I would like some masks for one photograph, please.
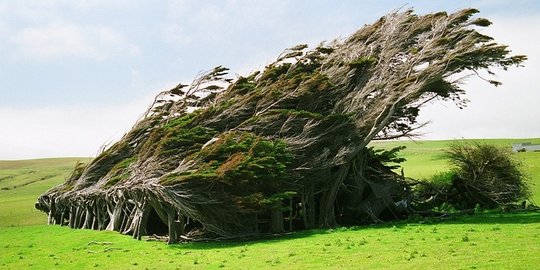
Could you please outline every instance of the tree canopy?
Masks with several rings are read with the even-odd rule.
[[[476,30],[490,25],[489,20],[474,17],[476,9],[466,9],[450,14],[443,12],[417,16],[412,10],[392,12],[370,25],[366,25],[346,39],[323,43],[312,49],[302,44],[286,50],[261,71],[233,79],[227,76],[228,69],[220,66],[201,74],[189,85],[181,84],[158,95],[146,113],[122,139],[104,151],[85,167],[78,166],[67,182],[41,195],[36,206],[49,214],[49,222],[79,228],[109,229],[131,234],[137,238],[160,230],[168,235],[170,242],[203,236],[230,237],[259,233],[370,222],[401,215],[408,206],[409,191],[403,177],[393,172],[394,164],[400,161],[396,156],[396,150],[382,151],[369,148],[368,143],[373,140],[411,136],[421,124],[417,122],[418,111],[426,103],[436,100],[452,100],[462,107],[464,90],[460,86],[463,77],[496,68],[505,69],[522,64],[526,56],[512,56],[507,46],[499,44]],[[501,82],[488,81],[496,86]]]

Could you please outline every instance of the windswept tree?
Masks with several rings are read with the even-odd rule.
[[[321,44],[310,51],[305,44],[288,49],[262,71],[231,80],[226,76],[227,68],[219,67],[201,75],[190,85],[180,85],[158,95],[144,117],[118,142],[103,152],[85,167],[78,166],[66,183],[51,189],[40,197],[36,206],[49,214],[49,222],[77,228],[111,229],[130,234],[137,238],[152,233],[169,235],[169,242],[200,235],[230,237],[263,232],[276,232],[319,226],[324,227],[378,221],[385,216],[399,216],[408,205],[409,192],[401,176],[393,172],[392,162],[400,162],[393,151],[376,151],[367,147],[371,140],[411,136],[421,124],[417,122],[418,111],[426,103],[436,100],[452,100],[462,106],[464,90],[460,88],[461,78],[494,68],[517,66],[525,60],[525,56],[511,56],[507,46],[495,43],[491,37],[479,33],[476,29],[491,25],[487,19],[473,17],[477,10],[467,9],[450,14],[442,12],[420,16],[409,10],[388,14],[373,24],[365,26],[346,39]],[[497,86],[500,82],[487,81]]]

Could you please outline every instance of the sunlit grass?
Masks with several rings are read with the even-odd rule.
[[[44,159],[13,161],[0,161],[0,227],[40,224],[46,223],[46,215],[34,208],[34,204],[39,194],[50,188],[63,182],[75,165],[76,160],[87,161],[87,158],[55,158],[53,159]]]
[[[540,213],[518,214],[487,214],[464,217],[451,221],[420,224],[399,222],[384,225],[299,232],[287,236],[264,240],[241,242],[219,242],[182,244],[169,246],[161,242],[138,241],[115,232],[83,230],[77,230],[56,226],[36,226],[0,229],[1,244],[0,249],[0,269],[88,269],[93,267],[107,269],[216,269],[221,268],[238,269],[446,269],[535,269],[540,262]]]
[[[137,241],[128,236],[108,231],[75,230],[64,227],[40,225],[22,226],[33,224],[45,224],[47,215],[34,209],[35,199],[45,190],[62,182],[79,159],[44,159],[28,161],[0,161],[0,187],[8,190],[0,190],[0,269],[218,269],[536,269],[540,263],[540,212],[511,214],[489,213],[460,217],[454,220],[424,220],[419,223],[402,221],[383,225],[297,232],[283,237],[240,242],[189,243],[169,246],[162,242]],[[418,143],[408,142],[394,142],[376,143],[377,147],[387,148],[405,144],[408,148],[402,153],[408,160],[404,165],[406,175],[417,178],[428,178],[438,172],[446,171],[448,166],[442,153],[450,141],[423,141]],[[540,153],[518,153],[517,157],[523,162],[526,171],[537,184],[533,189],[535,201],[540,203]],[[489,142],[508,147],[513,140],[490,140]],[[536,139],[525,141],[540,142]]]
[[[403,145],[408,147],[401,152],[403,157],[408,160],[402,164],[406,176],[418,179],[428,179],[438,173],[448,171],[449,165],[445,156],[444,152],[454,140],[442,140],[440,141],[403,141],[375,142],[371,144],[372,146],[387,149]],[[517,159],[521,161],[523,166],[524,171],[530,179],[532,194],[532,200],[540,205],[540,152],[524,152],[522,153],[515,153]],[[530,142],[540,144],[540,138],[535,139],[488,139],[476,140],[483,142],[496,145],[502,147],[506,147],[510,149],[512,143],[523,142]]]

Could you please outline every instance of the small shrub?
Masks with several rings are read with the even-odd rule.
[[[447,189],[451,187],[453,183],[453,181],[456,175],[455,172],[451,171],[446,171],[448,172],[441,172],[436,174],[432,177],[430,182],[432,183],[435,188],[442,189]]]
[[[461,196],[461,200],[466,208],[472,208],[476,206],[482,207],[494,208],[499,206],[516,202],[525,198],[529,195],[529,188],[519,162],[515,160],[511,152],[507,149],[477,142],[471,143],[453,143],[447,153],[454,171],[456,175],[454,179],[453,184]]]
[[[450,203],[446,202],[443,202],[440,206],[436,207],[433,208],[434,211],[441,212],[447,212],[452,213],[457,212],[457,211],[454,205]]]
[[[477,214],[482,212],[482,208],[481,208],[480,204],[476,204],[475,208],[474,209],[474,213]]]
[[[367,68],[376,63],[377,61],[376,59],[369,57],[361,57],[357,59],[349,64],[350,66],[354,68],[361,69]]]
[[[427,181],[419,181],[414,190],[414,195],[418,204],[418,208],[429,209],[442,212],[454,212],[458,209],[474,209],[474,213],[479,213],[486,209],[493,209],[498,208],[505,209],[507,205],[519,202],[527,198],[529,194],[529,187],[525,176],[522,171],[520,163],[514,159],[513,154],[507,149],[477,142],[469,143],[456,142],[452,144],[447,152],[447,156],[452,167],[450,171],[437,174]]]

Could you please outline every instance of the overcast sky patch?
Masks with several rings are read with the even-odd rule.
[[[479,7],[482,16],[495,22],[484,33],[494,36],[497,42],[508,44],[515,53],[529,55],[525,67],[498,73],[497,79],[505,84],[496,88],[479,79],[469,79],[464,86],[470,106],[460,111],[451,103],[435,103],[422,110],[421,119],[432,123],[423,130],[425,139],[523,137],[540,137],[539,79],[540,69],[540,38],[530,30],[540,23],[540,3],[531,0],[501,1],[407,1],[310,1],[306,0],[288,1],[233,0],[221,1],[170,0],[156,2],[119,0],[79,1],[57,0],[35,1],[0,1],[0,80],[0,159],[14,159],[65,156],[93,156],[103,144],[117,139],[132,126],[157,93],[181,82],[188,84],[198,72],[220,65],[231,67],[231,76],[242,75],[264,67],[286,48],[303,43],[313,45],[339,37],[345,37],[363,25],[371,23],[384,14],[401,7],[414,7],[417,13],[445,10],[450,12],[469,7]]]

